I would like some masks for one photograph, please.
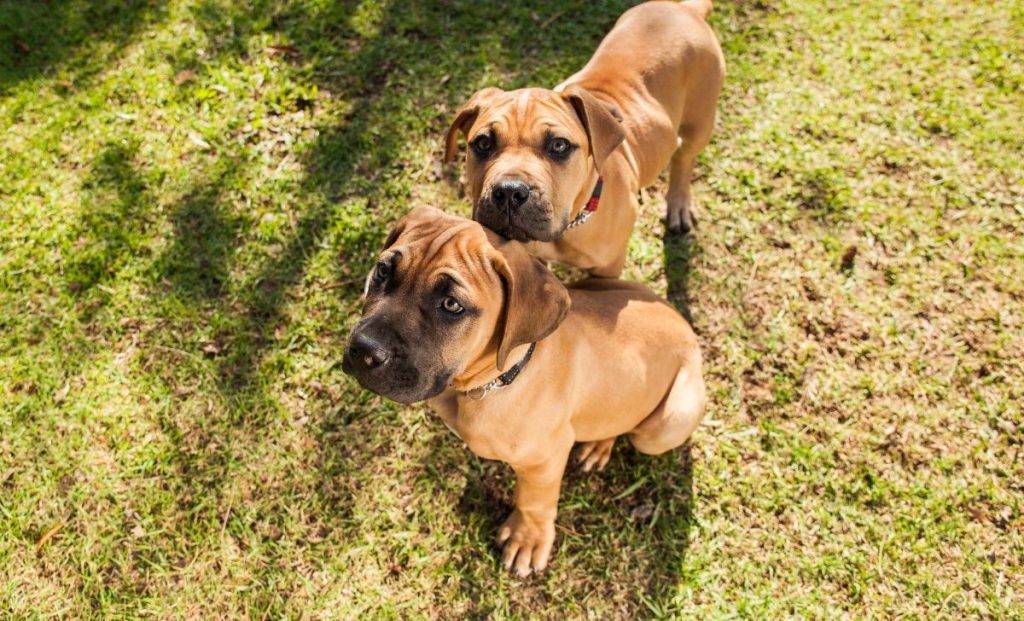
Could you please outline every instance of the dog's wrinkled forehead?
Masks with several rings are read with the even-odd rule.
[[[484,285],[483,281],[493,276],[494,271],[491,265],[492,237],[479,223],[446,214],[437,209],[425,214],[415,212],[398,225],[403,228],[393,243],[382,251],[381,259],[393,263],[396,272],[400,272],[405,280],[411,284],[421,283],[426,284],[442,275],[455,276],[460,280],[469,281],[469,285]]]
[[[562,128],[568,131],[576,130],[582,132],[583,128],[571,105],[560,94],[550,90],[537,88],[529,88],[500,93],[481,107],[481,111],[474,125],[474,133],[489,127],[505,135],[528,137],[537,132],[550,128]]]

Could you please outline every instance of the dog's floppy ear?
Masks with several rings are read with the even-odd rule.
[[[503,90],[493,87],[487,87],[475,93],[457,112],[446,134],[444,162],[448,163],[453,159],[458,149],[458,137],[459,133],[467,134],[479,113],[482,104]]]
[[[624,139],[626,134],[622,122],[621,114],[618,109],[595,98],[590,92],[583,88],[575,85],[569,85],[562,94],[574,109],[585,129],[590,143],[590,149],[595,161],[596,167],[600,170],[607,158]]]
[[[494,260],[494,265],[505,285],[504,324],[499,324],[500,338],[497,355],[497,366],[500,372],[505,369],[509,353],[518,346],[539,341],[553,332],[565,318],[572,303],[567,289],[541,261],[529,255],[524,246],[518,242],[512,241],[504,244],[498,248],[499,252]]]

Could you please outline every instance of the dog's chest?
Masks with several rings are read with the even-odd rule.
[[[515,462],[524,450],[524,440],[529,437],[528,430],[524,429],[521,421],[514,420],[504,412],[489,411],[485,408],[469,406],[450,409],[446,412],[438,411],[442,418],[451,431],[462,440],[473,453],[481,458],[511,462]]]

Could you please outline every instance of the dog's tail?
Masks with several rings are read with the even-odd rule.
[[[712,2],[709,0],[685,0],[682,4],[693,9],[701,18],[706,20],[713,10]]]

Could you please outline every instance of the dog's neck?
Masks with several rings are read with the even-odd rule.
[[[495,380],[509,369],[499,370],[497,366],[497,352],[491,351],[468,365],[465,371],[451,381],[451,388],[461,393],[483,386]],[[509,354],[507,359],[512,364],[516,364],[525,357],[530,348],[530,344],[524,344],[513,349]]]
[[[574,200],[573,209],[569,216],[570,222],[576,219],[586,206],[592,197],[596,185],[600,177],[600,173],[596,166],[592,166],[587,177],[587,181],[583,185],[580,191]]]

